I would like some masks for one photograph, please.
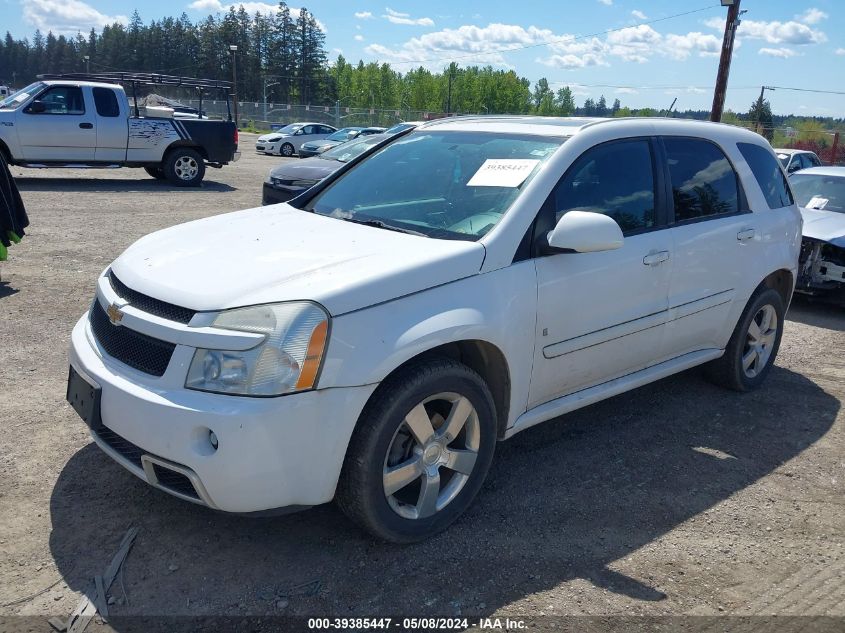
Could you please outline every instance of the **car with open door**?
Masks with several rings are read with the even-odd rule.
[[[149,234],[128,248],[99,277],[91,306],[72,331],[67,397],[102,450],[137,477],[181,499],[222,511],[248,513],[297,509],[335,500],[354,522],[378,537],[393,542],[419,541],[445,529],[469,507],[487,477],[498,441],[547,420],[692,367],[703,366],[710,379],[733,390],[749,391],[761,386],[775,361],[797,272],[802,220],[778,160],[763,137],[735,126],[673,119],[563,119],[532,117],[461,117],[434,121],[386,138],[289,202],[210,217]],[[523,485],[562,485],[544,478]]]

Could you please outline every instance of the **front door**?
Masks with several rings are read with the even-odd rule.
[[[559,253],[537,258],[538,300],[535,355],[529,398],[529,408],[554,399],[644,368],[661,360],[663,329],[667,317],[669,280],[672,266],[672,238],[666,226],[662,190],[662,173],[655,168],[656,147],[653,139],[637,138],[602,144],[587,151],[571,166],[545,204],[537,223],[545,230],[553,226],[562,215],[572,210],[604,213],[616,220],[625,234],[624,245],[617,250],[593,253]]]
[[[95,119],[92,102],[87,104],[82,87],[55,85],[47,88],[31,103],[16,115],[16,124],[23,157],[27,161],[89,162],[94,160],[96,141]],[[42,104],[42,107],[36,106],[36,102]]]

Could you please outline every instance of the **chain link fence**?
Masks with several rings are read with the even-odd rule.
[[[399,122],[429,120],[444,117],[445,113],[416,110],[378,107],[368,108],[353,108],[337,104],[323,106],[252,102],[238,102],[240,126],[261,129],[269,129],[304,121],[329,124],[338,128],[350,126],[368,126],[389,127]],[[225,118],[227,114],[226,102],[219,100],[202,100],[202,111],[212,118]],[[199,100],[183,100],[182,103],[193,108],[200,108]]]

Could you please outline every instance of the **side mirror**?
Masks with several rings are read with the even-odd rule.
[[[26,111],[29,113],[36,113],[34,114],[43,113],[46,111],[46,105],[42,102],[38,100],[34,100],[27,108]]]
[[[559,250],[567,250],[582,253],[614,250],[619,248],[623,245],[624,239],[621,228],[612,218],[603,214],[583,211],[570,211],[562,216],[555,227],[548,235],[548,243],[551,248]]]
[[[788,169],[788,173],[792,173],[798,171],[800,168],[800,164],[798,161],[794,161],[789,165]]]

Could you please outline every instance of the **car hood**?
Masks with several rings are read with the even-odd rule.
[[[345,164],[335,160],[329,160],[315,157],[300,160],[292,163],[288,162],[273,168],[270,173],[270,177],[288,180],[320,180],[328,176]]]
[[[800,208],[803,219],[803,236],[810,238],[827,242],[841,248],[845,248],[845,214],[837,212],[805,208]]]
[[[312,300],[321,303],[334,316],[478,274],[486,252],[480,242],[441,240],[356,224],[295,209],[286,203],[206,218],[150,234],[129,247],[111,266],[115,273],[129,288],[160,300],[199,311],[294,300]]]
[[[302,145],[303,147],[310,148],[314,148],[314,149],[327,146],[333,146],[338,144],[342,142],[333,140],[322,139],[308,142]]]
[[[275,142],[276,140],[280,140],[284,138],[288,138],[292,135],[284,134],[274,133],[263,136],[259,137],[256,142]],[[276,139],[272,141],[270,139]]]

